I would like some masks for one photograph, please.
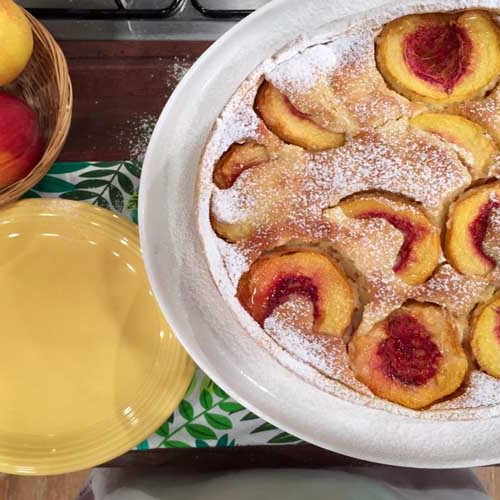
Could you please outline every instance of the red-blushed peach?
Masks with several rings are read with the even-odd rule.
[[[36,114],[26,103],[14,96],[0,92],[0,188],[7,186],[23,178],[36,166],[43,154],[43,140]]]
[[[296,145],[308,150],[315,151],[327,150],[340,146],[344,143],[344,134],[330,131],[316,123],[309,117],[294,107],[288,98],[269,82],[264,81],[261,85],[256,96],[254,107],[257,113],[271,131],[285,142]]]
[[[471,329],[471,347],[475,358],[480,367],[489,374],[500,379],[500,293],[497,292],[493,298],[478,308],[474,314]]]
[[[213,177],[214,183],[221,189],[226,189],[232,186],[236,180],[243,171],[260,165],[269,161],[270,157],[266,147],[253,141],[249,141],[242,144],[234,144],[224,153],[215,166]]]
[[[354,334],[349,343],[349,355],[351,366],[356,377],[370,388],[373,393],[380,397],[412,409],[422,409],[456,391],[462,383],[468,368],[467,358],[459,341],[456,330],[449,314],[445,309],[433,304],[425,303],[412,303],[401,307],[377,324],[368,332],[362,335]]]
[[[19,6],[13,0],[0,0],[0,86],[6,85],[14,81],[21,73],[30,59],[33,49],[33,38],[31,26],[28,20]]]
[[[400,93],[412,99],[442,105],[463,101],[481,95],[492,87],[500,74],[500,31],[488,12],[471,10],[460,13],[410,15],[394,20],[386,25],[377,41],[376,56],[380,71],[390,86]]]
[[[448,218],[445,242],[445,253],[450,263],[462,274],[484,276],[496,267],[496,261],[484,252],[483,243],[488,225],[488,219],[491,211],[500,206],[500,182],[494,182],[466,191],[451,207]]]
[[[393,270],[402,280],[411,285],[422,283],[430,276],[438,264],[441,253],[439,231],[430,221],[422,210],[417,204],[411,203],[394,195],[370,194],[360,194],[347,198],[339,204],[345,215],[354,218],[382,218],[404,234],[404,240],[398,254],[397,260],[394,264]]]
[[[474,180],[488,175],[488,168],[492,163],[494,158],[498,152],[494,142],[484,128],[468,119],[457,115],[441,113],[424,113],[411,119],[410,124],[415,127],[437,135],[446,141],[458,146],[459,155],[463,156],[463,160],[467,165]],[[462,150],[466,155],[461,155]]]
[[[238,297],[243,306],[262,327],[265,320],[277,306],[285,302],[292,296],[304,296],[312,302],[314,314],[314,332],[342,337],[351,324],[357,304],[356,295],[346,275],[335,260],[323,253],[313,250],[301,249],[299,250],[289,250],[273,253],[263,256],[253,263],[249,271],[241,278],[238,288]]]

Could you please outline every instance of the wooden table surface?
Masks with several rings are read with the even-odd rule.
[[[106,161],[130,159],[137,153],[137,142],[143,128],[150,130],[182,75],[212,42],[164,42],[68,41],[60,43],[67,58],[74,90],[74,107],[72,124],[67,142],[61,156],[61,160],[68,161],[97,160]]]

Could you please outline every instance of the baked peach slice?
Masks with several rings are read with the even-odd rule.
[[[278,252],[266,255],[255,261],[248,272],[241,278],[238,288],[238,297],[243,306],[262,327],[266,319],[276,307],[284,303],[293,296],[304,296],[312,302],[314,319],[313,328],[315,333],[319,333],[342,337],[351,323],[356,306],[356,297],[348,279],[336,261],[327,255],[318,251],[301,249]]]
[[[344,144],[344,134],[331,131],[316,123],[307,115],[298,110],[283,93],[267,81],[263,81],[257,93],[254,105],[256,112],[264,122],[269,130],[285,142],[313,151],[320,151],[334,148]]]
[[[481,368],[489,374],[500,379],[500,293],[497,292],[491,300],[479,307],[474,316],[471,328],[471,345],[474,356]]]
[[[354,334],[349,344],[349,355],[351,366],[357,379],[367,385],[375,395],[412,409],[424,408],[457,390],[462,383],[468,368],[468,362],[449,314],[445,309],[433,304],[425,303],[414,303],[402,306],[363,335]]]
[[[226,189],[232,186],[236,180],[243,171],[265,163],[271,159],[266,147],[253,141],[249,141],[242,144],[233,144],[222,156],[217,163],[214,170],[213,177],[214,183],[221,189]]]
[[[458,199],[452,207],[448,218],[445,245],[445,253],[450,263],[462,274],[473,276],[484,276],[494,269],[496,265],[495,260],[484,251],[483,244],[488,227],[488,221],[491,211],[500,206],[500,182],[493,182],[468,191]]]
[[[410,15],[395,20],[385,26],[377,42],[376,53],[377,63],[382,74],[392,88],[411,99],[438,104],[448,104],[467,100],[482,94],[494,85],[500,73],[500,31],[488,13],[483,11],[467,11],[460,13]]]
[[[437,135],[446,141],[453,144],[459,148],[458,153],[469,168],[473,179],[484,177],[487,175],[488,169],[498,151],[493,141],[484,128],[468,119],[457,115],[441,113],[424,113],[409,120],[410,124],[415,127],[420,129]]]
[[[424,282],[432,273],[438,264],[441,251],[440,246],[440,239],[438,229],[433,225],[419,206],[402,199],[394,195],[370,194],[359,194],[346,199],[339,204],[344,214],[350,217],[359,219],[372,218],[382,218],[403,233],[404,239],[393,267],[395,274],[408,284],[413,285]]]

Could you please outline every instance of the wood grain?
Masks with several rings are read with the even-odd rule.
[[[16,476],[0,475],[0,499],[5,500],[74,500],[84,485],[89,475],[89,471],[82,471],[75,473],[56,476],[24,477]]]
[[[212,42],[149,42],[109,41],[99,42],[68,41],[60,43],[67,59],[74,90],[74,101],[73,120],[69,136],[60,158],[65,161],[99,160],[106,161],[129,159],[137,154],[137,142],[143,140],[141,129],[154,123],[183,74],[206,49]]]
[[[474,469],[481,482],[493,500],[500,500],[500,466],[490,466],[488,467],[479,467]]]

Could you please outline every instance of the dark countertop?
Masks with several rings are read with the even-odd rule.
[[[155,122],[182,75],[212,42],[183,42],[167,41],[163,42],[107,41],[67,41],[60,43],[67,59],[74,90],[73,120],[68,139],[60,158],[64,161],[78,161],[93,160],[108,161],[130,159],[136,155],[140,135]]]

